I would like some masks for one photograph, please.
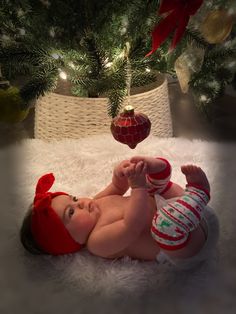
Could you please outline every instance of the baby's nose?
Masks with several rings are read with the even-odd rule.
[[[82,203],[78,200],[75,205],[77,208],[82,209],[83,209],[84,206],[83,203]]]

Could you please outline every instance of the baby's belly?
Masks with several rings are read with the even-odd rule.
[[[155,200],[151,197],[149,197],[149,201],[147,205],[147,211],[149,214],[146,218],[146,226],[145,226],[143,231],[137,239],[130,245],[121,252],[118,253],[114,255],[110,256],[110,258],[118,258],[122,257],[127,256],[131,258],[142,260],[149,260],[147,261],[155,260],[157,255],[160,251],[159,245],[156,242],[151,235],[151,227],[153,216],[156,211],[156,205]]]
[[[118,253],[113,255],[109,256],[109,258],[120,258],[126,256],[130,257],[130,258],[149,261],[155,260],[160,251],[160,249],[158,245],[152,237],[150,232],[149,230],[145,230],[135,241],[121,252]]]

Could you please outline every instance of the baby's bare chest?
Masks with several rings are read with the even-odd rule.
[[[125,213],[129,205],[129,197],[124,197],[117,195],[108,196],[97,200],[96,201],[100,209],[100,214],[101,212],[100,218],[96,226],[96,228],[100,228],[102,226],[106,225],[111,224],[124,218]]]
[[[100,208],[101,214],[101,215],[96,227],[99,228],[102,226],[110,224],[125,218],[125,213],[129,210],[135,210],[135,207],[134,209],[130,209],[130,203],[129,201],[130,197],[128,196],[126,197],[118,195],[112,195],[96,200],[96,202]],[[147,225],[150,225],[150,223],[154,214],[155,210],[155,203],[150,197],[150,199],[147,205],[147,212],[149,213],[147,221]]]

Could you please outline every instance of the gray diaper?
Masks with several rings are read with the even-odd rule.
[[[213,210],[213,209],[208,206],[206,206],[203,218],[205,221],[207,225],[207,232],[208,234],[207,239],[204,245],[197,255],[193,256],[194,257],[179,259],[181,258],[171,258],[161,251],[160,252],[157,256],[156,258],[159,264],[160,263],[164,263],[168,262],[174,266],[181,269],[189,269],[194,267],[206,260],[211,256],[215,248],[218,241],[219,235],[219,222],[217,217]]]

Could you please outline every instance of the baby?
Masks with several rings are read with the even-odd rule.
[[[124,160],[114,168],[112,180],[110,184],[93,198],[78,198],[63,192],[48,192],[54,181],[54,174],[47,174],[40,178],[37,184],[34,201],[32,206],[24,219],[21,229],[21,242],[30,253],[59,255],[77,252],[84,247],[93,254],[101,257],[113,259],[128,256],[132,258],[144,260],[157,260],[163,254],[171,260],[176,258],[185,259],[197,255],[207,240],[207,225],[203,218],[205,207],[209,200],[210,187],[206,176],[201,168],[191,165],[182,166],[181,171],[186,177],[187,184],[185,191],[178,185],[170,181],[171,173],[171,167],[167,159],[140,156],[136,156],[128,160]],[[157,207],[159,199],[169,199],[174,197],[177,199],[165,203]],[[130,196],[123,195],[131,188]]]

